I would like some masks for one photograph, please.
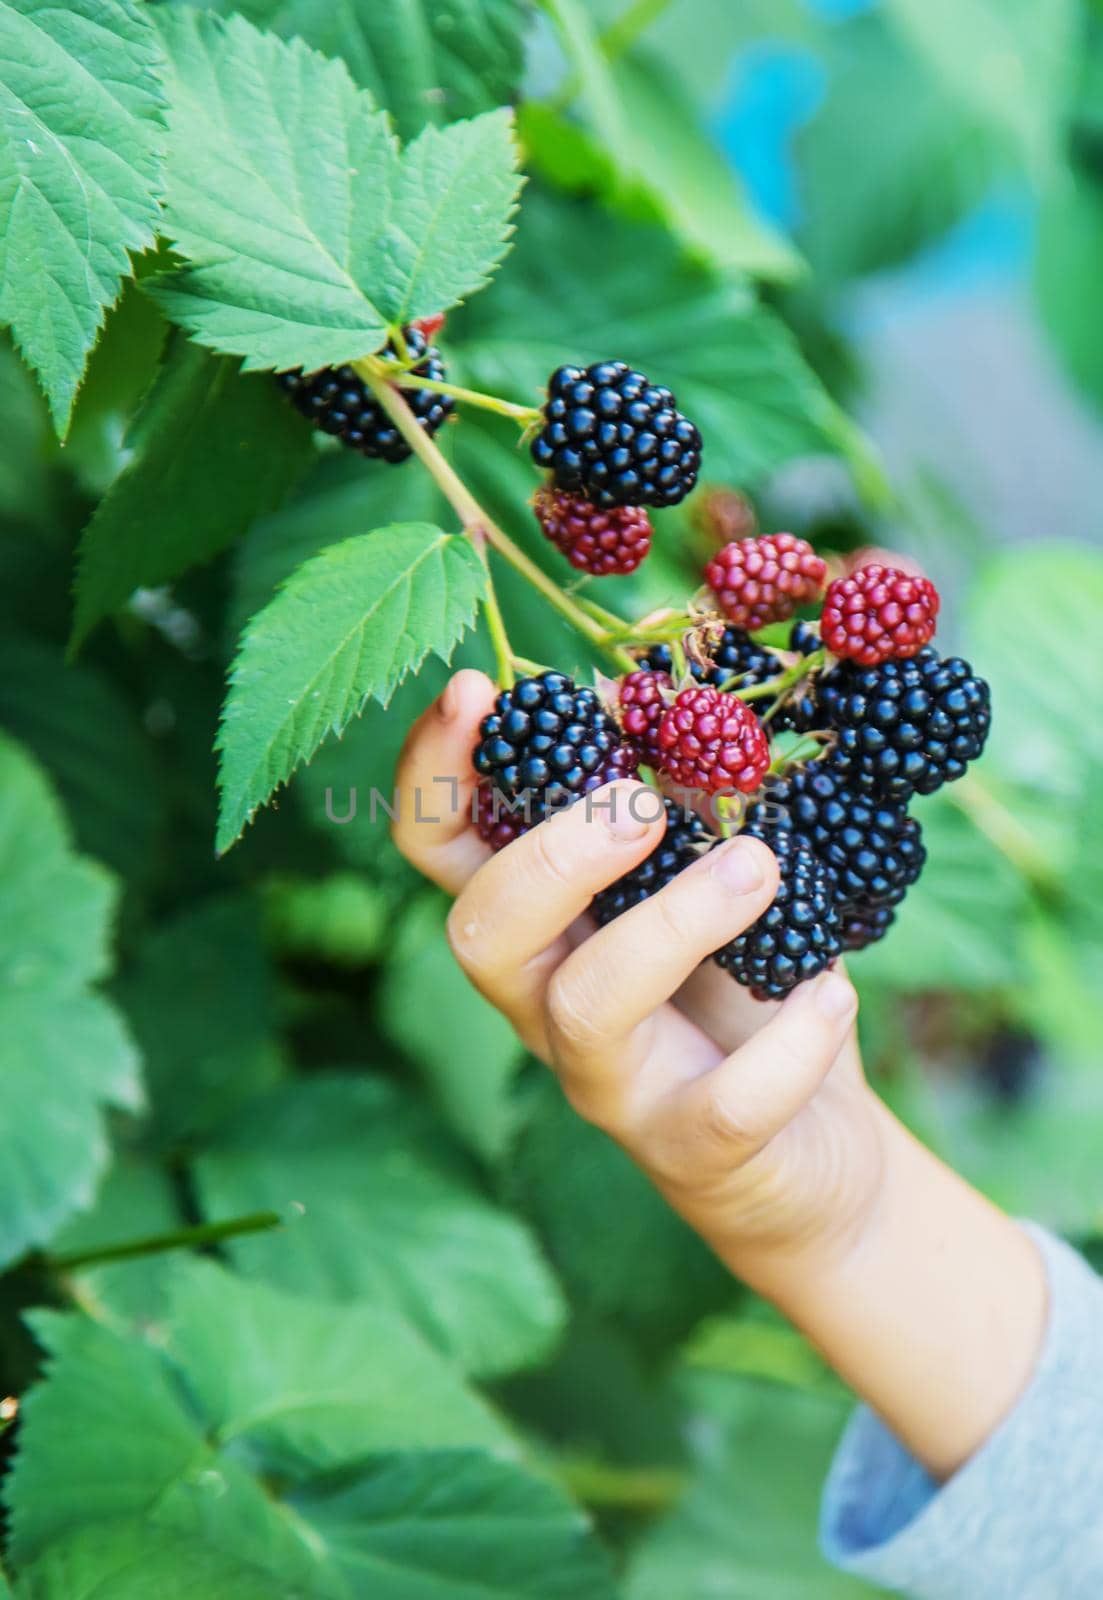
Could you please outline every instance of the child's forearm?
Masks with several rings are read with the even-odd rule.
[[[846,1383],[872,1407],[911,1453],[939,1480],[948,1477],[975,1452],[1013,1405],[1028,1381],[1043,1340],[1047,1294],[1043,1267],[1032,1241],[1014,1223],[932,1155],[878,1101],[876,1109],[884,1167],[878,1197],[858,1231],[836,1250],[720,1248],[732,1269],[804,1331]]]

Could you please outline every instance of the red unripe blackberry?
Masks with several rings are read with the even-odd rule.
[[[563,365],[550,375],[543,427],[530,448],[536,466],[551,471],[556,487],[582,496],[601,509],[617,506],[668,506],[680,502],[694,487],[700,467],[702,442],[696,426],[678,412],[671,390],[656,385],[622,361],[606,361],[584,368]]]
[[[788,532],[736,540],[724,546],[706,566],[705,577],[723,613],[738,627],[751,631],[776,621],[788,620],[799,605],[816,598],[822,592],[827,566],[806,541]]]
[[[616,712],[623,732],[639,755],[639,760],[651,767],[658,767],[663,759],[658,740],[659,725],[673,697],[673,685],[668,673],[641,669],[619,680]]]
[[[545,487],[537,491],[532,503],[543,532],[575,568],[595,576],[628,575],[637,569],[651,550],[652,527],[647,511],[637,506],[616,506],[605,509],[595,506],[581,496],[558,489]]]
[[[666,830],[658,846],[641,864],[603,891],[595,898],[591,910],[599,925],[604,925],[659,891],[716,842],[697,814],[680,806],[667,797],[664,801],[666,816]]]
[[[482,779],[476,789],[475,824],[478,835],[496,851],[503,849],[526,831],[533,824],[526,820],[523,802],[517,802],[505,795],[488,779]]]
[[[928,579],[874,563],[833,581],[827,589],[820,625],[823,642],[835,655],[872,667],[887,661],[914,657],[934,635],[940,603],[938,592]]]
[[[354,368],[346,365],[305,374],[299,369],[278,374],[277,380],[295,406],[319,428],[366,456],[397,463],[410,457],[410,447]],[[425,433],[435,434],[454,407],[454,398],[427,389],[403,389],[403,395]],[[445,367],[437,349],[428,346],[425,336],[412,324],[403,331],[409,355],[423,358],[412,369],[413,373],[439,382],[445,378]],[[395,354],[394,347],[388,344],[388,353]]]
[[[767,737],[754,711],[734,694],[722,692],[710,686],[696,686],[682,690],[660,720],[657,738],[661,770],[682,787],[713,794],[736,791],[750,793],[758,787],[771,764]]]
[[[428,343],[444,328],[446,320],[446,314],[442,312],[415,319],[411,322],[410,327],[419,331]]]
[[[760,918],[714,956],[714,960],[760,999],[780,999],[800,983],[822,972],[841,952],[840,916],[831,869],[790,833],[765,830],[753,833],[769,845],[779,862],[779,886],[773,902]]]

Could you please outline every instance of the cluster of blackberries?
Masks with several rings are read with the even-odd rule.
[[[740,830],[769,844],[779,864],[779,887],[768,911],[713,958],[759,998],[780,998],[847,950],[860,950],[883,936],[926,860],[919,823],[906,810],[908,801],[960,776],[983,747],[991,718],[989,688],[961,658],[943,659],[927,644],[939,598],[929,582],[876,565],[829,585],[826,602],[834,605],[834,660],[827,656],[821,631],[804,620],[791,624],[786,657],[763,647],[737,624],[698,626],[686,636],[681,652],[659,643],[640,655],[637,667],[618,681],[612,707],[562,674],[546,671],[503,692],[482,725],[473,763],[484,781],[479,798],[479,830],[497,849],[547,813],[644,764],[687,793],[666,802],[667,830],[652,856],[596,898],[593,915],[604,924],[654,894],[717,842],[693,807],[709,795],[751,794]],[[764,541],[765,552],[744,550],[722,562],[728,613],[787,613],[822,576],[789,536]],[[772,773],[769,731],[819,734],[814,758]],[[523,822],[488,812],[491,790],[509,804],[528,796]],[[776,692],[741,697],[778,680]],[[808,661],[804,675],[786,669]]]
[[[305,374],[299,369],[278,374],[277,380],[295,406],[318,427],[368,457],[399,463],[411,455],[410,447],[353,367],[345,365]],[[404,396],[424,432],[434,435],[454,407],[454,398],[428,389],[403,389]],[[445,380],[445,366],[438,350],[429,345],[424,331],[412,324],[402,331],[409,357],[417,359],[411,373],[437,382]],[[388,354],[397,354],[392,344],[387,345]]]

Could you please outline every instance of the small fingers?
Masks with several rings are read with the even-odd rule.
[[[682,872],[662,890],[600,930],[561,967],[548,995],[553,1044],[558,1034],[563,1057],[568,1061],[597,1046],[610,1053],[623,1049],[635,1028],[673,995],[701,962],[752,923],[770,903],[777,886],[777,865],[770,850],[756,839],[734,838]]]
[[[749,1159],[779,1134],[817,1093],[847,1043],[858,1006],[858,998],[846,974],[833,968],[796,988],[763,1028],[734,1053],[678,1090],[671,1111],[685,1131],[680,1161],[691,1170],[722,1146],[735,1166]]]
[[[654,795],[644,784],[622,781],[602,789],[522,836],[505,851],[491,858],[460,894],[448,918],[449,939],[459,963],[483,994],[515,1020],[541,997],[551,968],[567,952],[561,941],[568,928],[588,908],[594,895],[639,864],[662,838],[663,814],[648,802]]]
[[[398,848],[414,866],[452,894],[457,893],[492,853],[471,825],[472,801],[477,781],[471,759],[480,720],[491,710],[496,690],[485,674],[469,669],[455,674],[438,700],[415,722],[405,742],[397,767],[397,814],[391,831]]]

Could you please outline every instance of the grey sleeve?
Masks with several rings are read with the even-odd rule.
[[[1103,1283],[1077,1253],[1041,1228],[1026,1224],[1045,1260],[1050,1292],[1049,1322],[1038,1365],[1023,1396],[979,1451],[945,1484],[938,1486],[865,1406],[852,1417],[829,1471],[821,1509],[821,1545],[828,1558],[842,1569],[919,1600],[1099,1600],[1103,1595]]]

